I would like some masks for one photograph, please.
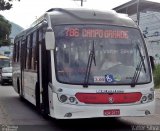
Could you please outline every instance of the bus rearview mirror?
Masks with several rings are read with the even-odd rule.
[[[55,47],[55,36],[53,31],[50,27],[49,29],[47,29],[45,36],[46,49],[49,50],[53,50]]]

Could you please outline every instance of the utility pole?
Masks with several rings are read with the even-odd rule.
[[[140,12],[139,8],[140,4],[140,0],[137,0],[137,23],[139,26],[140,18]]]
[[[83,5],[83,0],[81,0],[81,8]]]
[[[86,2],[86,0],[72,0],[75,1],[80,1],[81,3],[81,8],[83,6],[83,2]]]

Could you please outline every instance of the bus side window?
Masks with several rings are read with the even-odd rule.
[[[16,62],[16,53],[17,49],[16,51],[16,45],[17,43],[15,41],[14,46],[13,57],[13,61]]]
[[[26,54],[27,52],[26,56],[27,54],[26,63],[26,69],[31,69],[31,63],[32,49],[31,51],[32,47],[31,49],[32,45],[32,34],[28,36],[27,39],[27,50]]]
[[[17,46],[17,53],[16,58],[16,62],[19,62],[20,52],[20,43],[21,45],[20,41],[18,41]]]
[[[26,36],[23,42],[24,46],[23,44],[24,51],[25,52],[21,53],[25,55],[21,57],[24,58],[23,65],[24,65],[24,69],[27,69],[27,38]]]
[[[26,43],[25,39],[22,39],[21,43],[20,52],[20,61],[22,69],[26,68],[25,67],[26,59]]]
[[[18,41],[14,44],[14,48],[13,61],[15,62],[19,62],[19,61],[20,53],[19,55],[20,51],[20,47],[19,49],[20,45],[20,40]]]
[[[37,50],[37,32],[34,32],[33,35],[32,43],[32,47],[31,51],[32,49],[31,63],[31,69],[35,71],[37,70],[37,57],[36,59],[37,54],[36,56]]]

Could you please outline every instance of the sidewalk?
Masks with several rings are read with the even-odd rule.
[[[155,94],[155,98],[160,100],[160,89],[155,89],[155,93],[157,94]]]

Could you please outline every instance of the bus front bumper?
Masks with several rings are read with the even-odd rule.
[[[117,117],[136,116],[144,116],[153,115],[155,111],[155,101],[149,102],[144,104],[140,104],[120,105],[113,105],[99,104],[81,105],[74,105],[61,103],[57,98],[57,95],[54,95],[53,98],[54,101],[50,103],[55,103],[50,105],[50,116],[59,119],[72,119],[83,118],[87,118],[106,117]]]

